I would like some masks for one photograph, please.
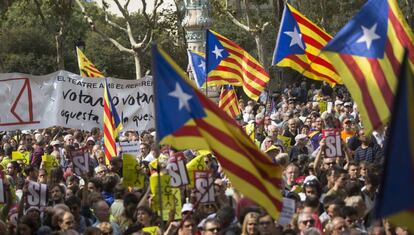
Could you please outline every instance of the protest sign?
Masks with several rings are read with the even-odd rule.
[[[123,153],[122,155],[123,163],[123,185],[127,186],[128,187],[132,187],[143,188],[144,184],[145,176],[137,161],[135,156],[131,154],[127,153]]]
[[[211,171],[195,171],[194,173],[195,181],[195,185],[197,200],[201,203],[214,203],[215,201],[214,189],[212,173]]]
[[[30,157],[30,152],[27,151],[23,152],[17,151],[13,151],[12,154],[12,160],[16,160],[14,161],[20,160],[22,161],[24,165],[29,165]]]
[[[291,223],[292,220],[295,213],[295,202],[293,199],[287,198],[283,198],[283,206],[280,217],[278,221],[279,224],[283,226],[284,226]]]
[[[124,153],[127,153],[134,156],[138,156],[140,152],[139,146],[140,142],[138,141],[132,141],[128,142],[120,142],[116,144],[119,145],[119,148],[116,149],[120,149],[121,155]]]
[[[5,202],[5,191],[4,176],[2,171],[0,171],[0,204],[4,204]]]
[[[202,171],[207,169],[206,163],[204,161],[205,154],[200,154],[194,158],[189,162],[188,162],[186,166],[188,173],[190,185],[189,186],[190,188],[194,188],[195,187],[194,174],[195,171]]]
[[[42,156],[42,168],[46,170],[48,172],[50,172],[50,169],[54,167],[58,167],[59,165],[56,158],[52,155],[50,155],[46,154]]]
[[[103,127],[103,107],[104,79],[87,78],[65,71],[58,71],[51,74],[39,76],[17,73],[10,73],[0,74],[0,119],[0,126],[2,130],[7,131],[22,129],[34,129],[45,128],[56,125],[89,131],[93,127]],[[112,78],[107,78],[112,100],[118,112],[123,123],[124,129],[146,130],[154,126],[153,88],[152,77],[147,76],[139,80],[124,80]]]
[[[322,113],[326,111],[327,111],[327,102],[325,101],[319,101],[319,107],[320,113]]]
[[[28,208],[32,206],[37,207],[39,208],[44,207],[47,205],[47,197],[48,193],[46,184],[42,184],[34,182],[35,181],[30,181],[28,184],[28,194],[26,200],[27,206]]]
[[[151,235],[158,235],[161,230],[160,229],[158,226],[153,226],[149,227],[144,227],[142,230],[142,231],[150,234]]]
[[[82,149],[76,149],[78,150],[71,151],[71,155],[73,164],[73,169],[75,174],[79,176],[80,176],[84,173],[90,172],[89,171],[89,154]]]
[[[184,152],[179,152],[170,157],[168,162],[167,167],[168,172],[171,177],[171,186],[174,187],[179,187],[190,184],[188,173],[187,170],[185,163],[185,157],[183,153]]]
[[[154,201],[152,204],[155,211],[160,211],[159,194],[161,188],[162,204],[162,217],[164,221],[168,220],[168,215],[171,210],[175,210],[174,220],[181,219],[181,196],[179,188],[172,188],[170,185],[171,176],[161,173],[160,178],[159,180],[158,178],[158,173],[153,173],[150,178],[150,186]],[[161,182],[160,187],[158,181],[158,180]]]
[[[341,140],[340,131],[337,129],[326,129],[322,131],[323,137],[325,140],[326,145],[326,149],[325,151],[326,157],[333,157],[342,156]]]
[[[278,135],[277,138],[281,140],[285,148],[289,148],[291,145],[291,139],[292,138],[281,135]]]

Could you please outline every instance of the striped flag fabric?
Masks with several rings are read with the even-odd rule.
[[[405,47],[408,51],[410,65],[413,66],[414,60],[414,39],[413,34],[405,20],[395,0],[370,0],[365,3],[361,9],[337,34],[326,46],[323,53],[332,61],[335,68],[343,80],[352,97],[358,106],[358,109],[362,117],[364,128],[367,133],[386,124],[390,118],[397,83],[397,79]]]
[[[290,5],[286,3],[284,10],[276,43],[272,65],[276,65],[282,67],[289,67],[301,73],[306,77],[315,80],[328,82],[330,85],[343,84],[342,80],[331,63],[326,56],[321,55],[321,50],[332,37]]]
[[[82,77],[99,78],[103,78],[104,76],[104,74],[97,69],[94,64],[93,65],[90,61],[78,47],[76,47],[78,61],[79,71],[80,69],[80,74]]]
[[[231,85],[224,85],[223,87],[222,85],[218,106],[227,113],[230,117],[235,118],[241,113],[238,101],[237,95],[233,86]]]
[[[123,127],[122,122],[114,104],[113,104],[108,85],[106,77],[104,83],[104,112],[103,116],[104,132],[104,150],[106,158],[110,161],[112,158],[117,156],[116,139],[119,132]]]
[[[259,62],[237,44],[223,36],[211,30],[207,30],[206,58],[207,70],[207,80],[208,86],[221,85],[230,84],[234,86],[242,86],[244,91],[249,98],[257,101],[260,95],[264,90],[270,79],[269,75]]]
[[[188,50],[187,52],[188,54],[189,64],[195,81],[198,87],[201,88],[205,87],[206,83],[205,84],[206,78],[206,63],[204,54]]]
[[[230,180],[232,185],[244,195],[263,207],[273,218],[278,218],[282,207],[282,195],[280,186],[282,182],[282,168],[272,163],[270,159],[260,151],[237,124],[235,120],[229,117],[190,82],[186,75],[170,57],[161,49],[154,45],[152,49],[154,80],[155,110],[158,143],[171,145],[177,149],[200,149],[211,150],[218,160],[226,175]]]
[[[375,208],[376,214],[380,219],[385,218],[393,225],[407,228],[411,233],[414,233],[414,186],[414,156],[413,150],[414,142],[414,77],[413,70],[408,65],[408,60],[405,58],[402,69],[401,74],[398,80],[398,86],[392,114],[392,118],[390,126],[390,134],[388,140],[384,168],[384,174],[382,178],[382,182],[376,202]]]

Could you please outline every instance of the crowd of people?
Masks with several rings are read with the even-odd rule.
[[[1,133],[0,163],[5,201],[0,207],[0,234],[36,235],[55,234],[169,234],[190,235],[194,234],[257,235],[286,234],[367,234],[371,235],[394,234],[408,234],[405,228],[392,226],[385,220],[378,220],[373,215],[373,209],[378,192],[384,159],[384,147],[387,141],[387,129],[377,130],[370,134],[365,132],[357,108],[343,86],[338,86],[333,89],[325,84],[320,87],[302,82],[287,87],[280,92],[270,94],[264,103],[240,100],[239,103],[242,113],[236,120],[263,152],[267,154],[273,163],[282,166],[284,185],[280,185],[283,195],[295,202],[294,213],[289,223],[282,223],[252,201],[239,193],[221,170],[220,164],[211,153],[204,153],[203,159],[206,166],[213,174],[215,202],[201,203],[189,186],[180,188],[182,200],[180,221],[174,218],[175,211],[170,211],[168,220],[163,220],[153,206],[154,196],[148,183],[150,175],[159,170],[164,171],[170,157],[178,151],[166,146],[160,148],[165,159],[159,159],[161,169],[153,169],[151,162],[156,161],[159,151],[155,142],[156,130],[152,129],[139,133],[133,130],[125,130],[119,138],[120,142],[139,141],[139,153],[136,157],[140,173],[146,177],[144,187],[132,187],[123,185],[122,156],[107,161],[103,150],[102,131],[98,127],[85,131],[56,127],[38,130],[25,130]],[[47,184],[47,205],[43,207],[28,206],[27,199],[30,181]],[[80,148],[89,153],[89,170],[80,175],[74,174],[71,152]],[[336,156],[328,156],[324,130],[338,130],[340,138]],[[29,152],[29,161],[13,160],[13,152]],[[198,155],[197,151],[188,149],[183,152],[187,162]],[[45,154],[53,157],[56,164],[48,168],[43,157]]]

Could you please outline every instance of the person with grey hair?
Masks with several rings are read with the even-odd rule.
[[[308,228],[304,230],[303,234],[306,235],[321,235],[321,232],[317,229],[313,227],[309,228]]]
[[[302,235],[306,234],[304,233],[306,229],[313,228],[315,225],[315,220],[312,216],[312,214],[308,213],[301,213],[300,215],[299,213],[297,224],[298,222],[297,226],[301,235]]]

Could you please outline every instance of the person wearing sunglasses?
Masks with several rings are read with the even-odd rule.
[[[201,234],[204,235],[210,235],[219,234],[221,230],[220,224],[219,221],[215,218],[208,218],[204,223]]]
[[[315,227],[315,221],[313,217],[312,218],[312,214],[308,213],[300,213],[298,219],[298,225],[299,233],[302,235],[303,235],[305,230],[310,228]]]

